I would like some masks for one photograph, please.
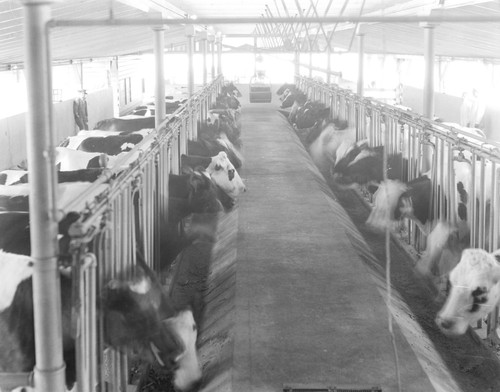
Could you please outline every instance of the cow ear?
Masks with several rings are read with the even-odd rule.
[[[497,250],[492,253],[493,257],[497,260],[496,261],[500,263],[500,249]]]

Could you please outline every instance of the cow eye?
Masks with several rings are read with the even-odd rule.
[[[479,311],[480,305],[486,303],[488,299],[487,294],[487,289],[484,287],[477,287],[471,294],[473,298],[473,303],[469,311],[472,313]]]
[[[215,170],[219,171],[220,170],[222,169],[222,166],[218,164],[216,165],[215,166]]]
[[[446,287],[446,296],[448,296],[450,292],[452,285],[450,280],[448,279],[447,278]]]

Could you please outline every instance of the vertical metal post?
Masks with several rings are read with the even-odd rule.
[[[203,59],[203,85],[204,87],[207,83],[207,51],[208,33],[205,31],[203,31],[201,37],[201,47]]]
[[[222,62],[221,64],[222,58],[222,35],[218,34],[217,39],[217,59],[218,57],[217,66],[217,71],[218,75],[222,74]]]
[[[154,45],[155,67],[155,125],[157,128],[164,119],[166,115],[165,96],[165,88],[164,65],[164,28],[160,27],[156,27],[153,29],[154,35]]]
[[[212,81],[215,80],[216,75],[215,72],[215,37],[214,35],[210,35],[209,38],[209,40],[211,44],[211,77]]]
[[[112,88],[113,104],[113,113],[114,117],[119,117],[120,113],[120,105],[119,82],[119,75],[118,56],[114,56],[110,63],[110,87]]]
[[[434,24],[426,23],[420,24],[424,29],[424,52],[425,70],[425,74],[423,96],[423,116],[431,120],[433,118],[434,106],[434,62],[435,58],[434,49]]]
[[[435,24],[427,23],[421,23],[420,26],[424,28],[424,51],[425,73],[423,96],[423,116],[429,119],[433,119],[434,109],[434,60],[435,56],[434,51],[434,30]],[[423,150],[423,155],[422,170],[427,171],[431,166],[431,151],[430,146],[426,145]]]
[[[193,58],[194,46],[194,38],[195,32],[193,26],[186,26],[187,45],[188,63],[188,97],[191,98],[194,93],[194,62]]]
[[[327,84],[330,84],[331,82],[331,49],[330,45],[327,45],[327,77],[326,75]]]
[[[52,115],[51,66],[49,47],[49,36],[47,24],[51,17],[50,7],[51,1],[24,0],[25,60],[25,71],[27,83],[28,110],[27,115],[27,146],[28,168],[30,172],[30,198],[31,256],[34,261],[33,288],[36,364],[34,371],[35,387],[37,391],[65,392],[65,365],[63,360],[60,280],[57,262],[57,238],[58,230],[56,214],[55,187],[55,155],[51,124]]]
[[[363,95],[364,81],[364,33],[362,33],[358,31],[357,35],[358,37],[358,45],[359,43],[358,52],[358,71],[357,90],[357,94],[359,95]]]

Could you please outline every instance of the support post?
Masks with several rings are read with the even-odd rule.
[[[187,47],[188,61],[188,97],[191,98],[194,93],[194,61],[193,57],[194,47],[194,37],[195,33],[194,26],[186,26]]]
[[[358,41],[358,71],[357,90],[357,94],[362,96],[364,91],[364,40],[365,34],[358,29],[357,33]]]
[[[65,366],[63,358],[60,280],[57,258],[58,248],[57,237],[58,233],[56,195],[56,181],[54,139],[51,126],[52,114],[51,65],[47,23],[51,18],[51,1],[23,0],[24,9],[25,71],[27,83],[28,110],[26,119],[28,168],[30,173],[30,222],[31,256],[34,262],[33,289],[36,363],[34,371],[34,382],[36,391],[46,391],[65,392]]]
[[[433,118],[434,106],[434,62],[435,58],[434,49],[434,31],[435,25],[430,23],[420,24],[424,29],[424,51],[425,73],[423,96],[423,116],[431,120]]]
[[[223,35],[219,34],[217,36],[217,59],[218,57],[217,66],[217,71],[218,75],[222,74],[222,62],[221,64],[222,58],[222,36]]]
[[[436,25],[431,23],[421,23],[420,25],[424,30],[424,54],[425,70],[423,96],[423,116],[432,120],[434,113],[434,62],[435,58],[434,49],[434,29]],[[423,149],[422,171],[427,171],[431,168],[432,156],[432,151],[430,146],[424,144]]]
[[[156,27],[153,29],[154,35],[154,46],[155,68],[155,125],[157,128],[164,119],[166,115],[165,94],[165,79],[164,72],[165,74],[164,59],[164,28],[160,27]]]
[[[207,51],[208,35],[207,31],[203,31],[200,35],[201,41],[201,47],[203,59],[203,85],[205,86],[207,83],[207,79],[208,75],[207,70],[208,72],[207,65]]]
[[[119,81],[119,63],[118,56],[114,56],[110,62],[110,77],[109,84],[112,89],[113,103],[113,117],[119,117],[120,113],[120,104]]]
[[[215,37],[212,33],[210,36],[209,34],[209,38],[211,53],[211,77],[212,81],[215,80],[216,76],[215,71]]]
[[[327,74],[326,81],[327,79],[327,84],[330,85],[331,81],[331,49],[329,44],[327,47]]]

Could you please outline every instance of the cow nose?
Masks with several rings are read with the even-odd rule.
[[[450,319],[444,319],[439,316],[436,319],[436,324],[443,330],[450,330],[454,325],[454,321]]]

